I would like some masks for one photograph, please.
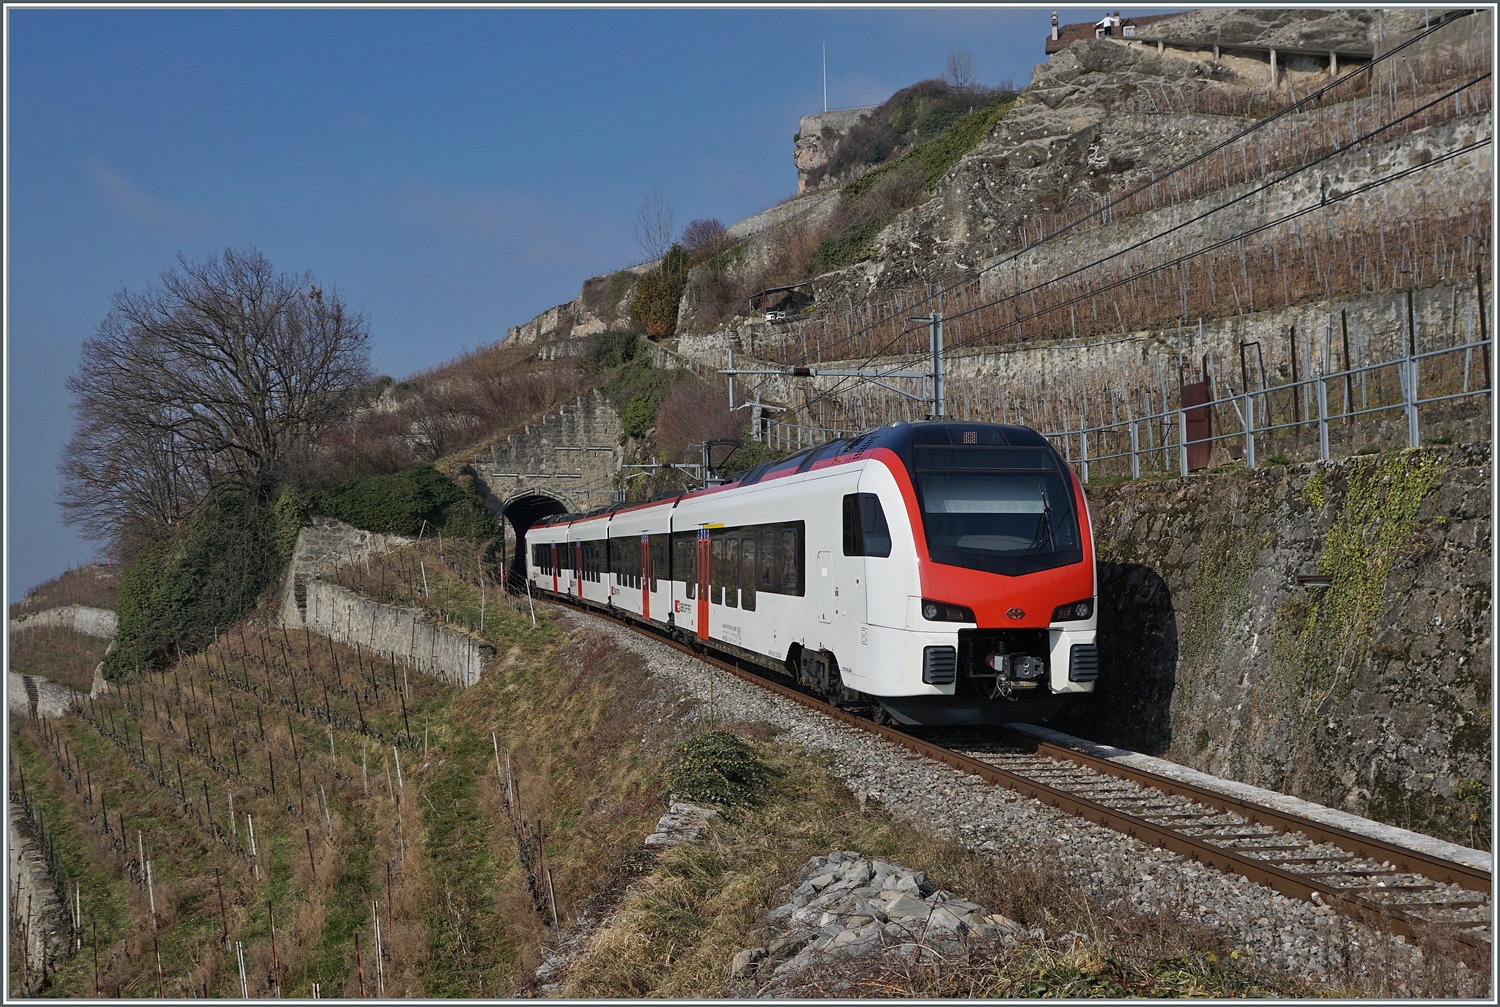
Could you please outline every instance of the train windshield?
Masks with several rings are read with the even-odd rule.
[[[1049,449],[1036,447],[955,446],[913,448],[914,471],[929,553],[935,562],[1013,576],[1080,562],[1083,558],[1079,525],[1070,484]]]

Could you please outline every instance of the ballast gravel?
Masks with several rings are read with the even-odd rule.
[[[886,812],[974,850],[1005,856],[1034,856],[1053,847],[1068,878],[1106,899],[1123,895],[1142,911],[1183,914],[1223,933],[1227,941],[1254,962],[1279,972],[1319,979],[1351,974],[1360,981],[1382,976],[1396,995],[1405,995],[1404,978],[1421,972],[1421,952],[1400,938],[1377,933],[1338,914],[1332,907],[1289,898],[1234,874],[1226,874],[1069,815],[845,725],[612,622],[569,609],[567,619],[613,637],[620,646],[641,656],[651,674],[680,690],[691,701],[681,710],[661,714],[683,721],[764,722],[783,732],[781,739],[833,753],[832,770],[861,802],[876,801]],[[1351,958],[1348,970],[1337,968],[1344,952]]]

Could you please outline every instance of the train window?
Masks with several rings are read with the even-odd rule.
[[[739,602],[738,580],[740,557],[740,539],[736,537],[725,538],[724,555],[724,568],[725,604],[729,607],[739,607]]]
[[[711,542],[710,593],[710,603],[723,605],[724,601],[724,587],[723,565],[724,540],[720,537],[714,537]]]
[[[759,532],[759,556],[757,585],[759,589],[774,591],[777,586],[776,544],[777,534],[773,529]]]
[[[651,574],[651,590],[656,593],[659,589],[659,579],[665,576],[668,580],[672,579],[671,557],[669,553],[668,537],[664,535],[651,535],[650,540]]]
[[[800,575],[800,553],[797,528],[782,529],[780,534],[781,546],[780,550],[781,568],[781,588],[784,593],[801,594]]]
[[[891,535],[880,501],[875,494],[860,493],[843,496],[843,553],[847,556],[865,556],[888,557],[891,552]]]
[[[756,580],[757,572],[756,553],[757,537],[753,534],[745,536],[741,541],[741,559],[739,577],[742,607],[749,612],[756,609]]]
[[[673,578],[685,582],[686,597],[692,599],[696,597],[696,555],[697,541],[695,533],[678,533],[673,536],[674,552],[674,561]]]

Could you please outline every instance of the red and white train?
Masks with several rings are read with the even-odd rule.
[[[1067,464],[1039,433],[1025,427],[945,421],[895,424],[756,467],[724,485],[585,514],[553,516],[528,530],[528,575],[534,589],[650,625],[697,644],[791,675],[831,700],[904,724],[973,724],[1041,721],[1054,714],[1071,695],[1091,692],[1097,675],[1095,559],[1086,496]]]

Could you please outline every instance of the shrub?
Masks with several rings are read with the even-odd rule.
[[[348,481],[311,495],[307,504],[308,509],[372,532],[413,536],[422,532],[425,523],[430,529],[469,538],[490,538],[499,534],[499,525],[479,498],[467,473],[463,477],[469,484],[462,487],[430,465],[422,464],[395,474]]]
[[[584,367],[592,373],[620,366],[634,359],[639,351],[639,338],[635,333],[606,331],[589,336],[586,343],[583,359]]]
[[[283,566],[278,541],[278,517],[272,508],[249,499],[226,495],[212,502],[198,514],[176,527],[171,534],[147,544],[131,561],[123,573],[118,596],[118,625],[115,648],[104,660],[104,676],[113,682],[125,679],[138,667],[163,667],[176,657],[176,652],[193,653],[212,641],[215,634],[250,612],[261,592],[276,581]]]
[[[753,748],[738,736],[728,731],[712,731],[692,738],[679,746],[667,774],[669,786],[673,792],[685,798],[727,805],[753,805],[761,802],[774,774],[772,768],[759,758]]]
[[[690,259],[689,253],[679,245],[674,244],[656,269],[641,276],[636,285],[636,291],[629,308],[630,320],[647,336],[655,338],[668,338],[676,332],[679,305],[686,282]]]
[[[623,366],[613,382],[607,387],[606,394],[619,410],[623,430],[628,436],[640,438],[646,436],[655,424],[660,408],[673,381],[673,374],[654,369],[646,358],[635,358]]]

